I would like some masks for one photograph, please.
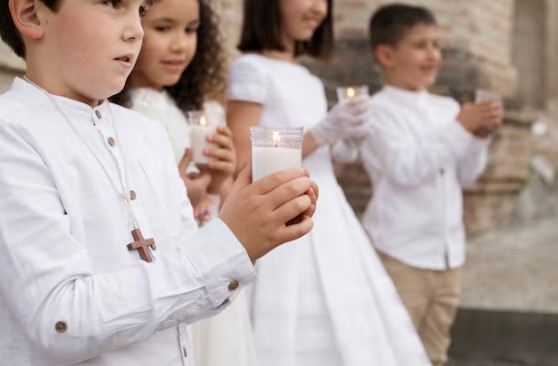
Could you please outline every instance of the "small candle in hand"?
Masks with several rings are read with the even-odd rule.
[[[361,95],[368,95],[369,93],[368,86],[364,85],[360,86],[338,87],[336,90],[339,102],[342,102],[350,100],[355,97]]]
[[[253,181],[275,172],[291,168],[300,168],[302,159],[301,149],[302,133],[302,127],[298,128],[279,127],[273,128],[255,126],[250,128],[252,144],[252,169]]]
[[[203,154],[204,149],[217,147],[217,145],[208,142],[207,137],[216,133],[217,125],[207,120],[203,114],[203,112],[197,111],[192,112],[188,112],[188,119],[190,126],[192,157],[192,161],[197,164],[203,165],[209,163],[209,158]]]

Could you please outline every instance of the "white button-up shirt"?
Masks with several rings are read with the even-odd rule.
[[[472,183],[485,168],[488,140],[476,138],[455,121],[461,107],[453,99],[430,94],[425,91],[413,92],[387,86],[372,97],[369,117],[372,131],[362,145],[361,154],[365,168],[373,180],[373,196],[363,216],[363,223],[375,246],[381,251],[409,265],[421,268],[439,270],[461,266],[465,259],[465,239],[462,212],[462,185]]]
[[[127,168],[129,187],[137,195],[131,204],[145,238],[154,238],[157,245],[152,264],[140,260],[137,251],[127,250],[127,244],[133,242],[127,209],[115,192],[98,162],[43,91],[20,79],[16,79],[10,90],[0,97],[0,325],[0,359],[15,366],[66,365],[189,365],[188,347],[184,323],[217,313],[229,303],[242,287],[255,280],[254,268],[245,250],[225,224],[217,218],[202,230],[197,229],[183,183],[178,176],[171,147],[164,129],[157,123],[119,106],[111,106],[118,133],[113,128],[110,111],[106,102],[95,108],[63,97],[53,97],[98,156],[115,182],[120,182],[118,171]],[[241,282],[237,290],[235,280]]]

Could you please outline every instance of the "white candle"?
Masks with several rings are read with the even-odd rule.
[[[269,128],[256,126],[250,128],[252,144],[252,169],[253,181],[257,180],[265,176],[278,171],[293,168],[300,168],[302,159],[301,146],[303,128],[299,127],[292,128],[284,127]]]
[[[198,124],[192,123],[190,126],[191,146],[192,152],[192,159],[193,163],[198,164],[207,164],[210,160],[207,156],[203,154],[203,150],[207,148],[214,148],[218,146],[208,142],[207,139],[208,136],[216,133],[217,125],[208,124],[205,117],[201,116]]]
[[[278,171],[293,168],[301,168],[301,150],[299,149],[282,147],[252,147],[252,159],[253,181],[257,180],[265,176]]]

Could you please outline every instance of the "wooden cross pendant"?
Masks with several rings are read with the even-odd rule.
[[[138,228],[131,231],[134,241],[126,246],[130,250],[138,250],[141,259],[147,262],[152,262],[153,259],[149,251],[148,247],[150,247],[154,250],[158,249],[157,248],[155,242],[152,238],[148,239],[144,239],[140,229]]]

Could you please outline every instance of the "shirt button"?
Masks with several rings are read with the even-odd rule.
[[[113,147],[116,145],[116,142],[113,137],[109,137],[107,141],[110,146]]]
[[[183,355],[185,359],[186,357],[187,359],[188,355],[186,347],[182,347]]]
[[[445,170],[444,169],[440,169],[440,175],[444,175],[445,174]]]
[[[230,282],[228,286],[229,291],[231,291],[231,292],[237,289],[238,289],[239,285],[239,281],[238,280],[234,280]]]
[[[137,196],[134,190],[131,190],[130,193],[130,198],[131,200],[135,200],[137,197]]]
[[[62,333],[66,332],[67,328],[67,324],[65,322],[61,321],[60,321],[55,324],[55,329],[58,333]]]
[[[101,119],[102,117],[102,115],[100,111],[99,110],[95,110],[95,114],[98,119]]]

